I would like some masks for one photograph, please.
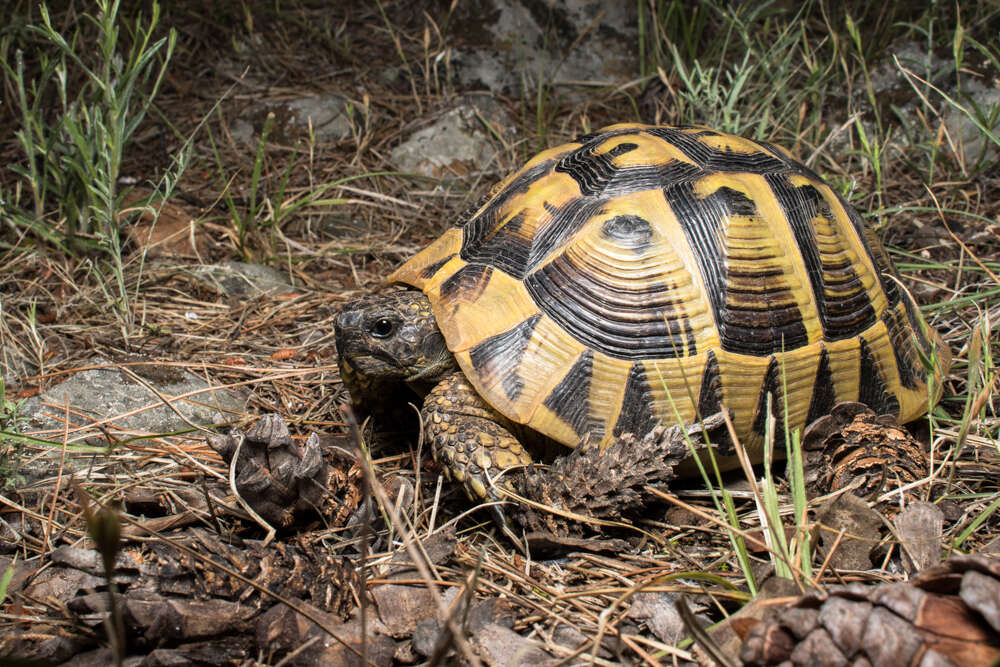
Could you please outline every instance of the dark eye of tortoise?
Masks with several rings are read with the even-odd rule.
[[[369,327],[369,332],[373,337],[382,339],[390,337],[396,331],[396,324],[390,318],[383,317],[374,321]]]

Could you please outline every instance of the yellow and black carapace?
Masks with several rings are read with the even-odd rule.
[[[417,289],[389,292],[348,306],[338,320],[338,346],[344,378],[357,402],[385,399],[391,382],[423,388],[425,427],[439,458],[477,497],[489,497],[486,478],[501,468],[531,461],[522,445],[523,433],[538,433],[572,448],[584,440],[605,445],[624,435],[649,433],[656,424],[691,423],[727,407],[741,445],[759,459],[769,403],[779,429],[800,429],[841,401],[859,401],[906,422],[922,416],[938,397],[951,354],[938,335],[927,327],[878,240],[866,230],[857,212],[813,172],[780,148],[700,127],[670,127],[625,124],[612,126],[539,154],[503,182],[485,205],[398,269],[389,279]]]

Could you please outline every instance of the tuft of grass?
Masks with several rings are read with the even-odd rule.
[[[233,186],[240,174],[227,172],[224,158],[211,131],[207,134],[215,162],[221,200],[227,209],[234,232],[235,250],[242,260],[266,262],[277,254],[275,249],[283,235],[283,227],[295,217],[307,211],[360,202],[354,199],[327,196],[330,191],[353,181],[381,176],[402,175],[397,172],[364,172],[317,184],[303,190],[290,188],[293,172],[300,164],[302,149],[301,143],[296,143],[282,170],[272,177],[267,149],[269,138],[275,122],[275,113],[269,113],[266,117],[254,154],[246,198],[241,202],[234,193]],[[306,152],[308,156],[310,172],[315,143],[314,137],[310,135]],[[349,111],[365,117],[370,116],[370,109],[365,105],[359,112]],[[356,135],[356,140],[361,142],[360,131]]]
[[[131,320],[122,254],[121,213],[124,193],[119,188],[120,169],[129,143],[151,107],[162,82],[176,43],[176,31],[154,40],[160,16],[160,6],[154,2],[147,22],[140,17],[128,24],[128,45],[122,38],[124,23],[119,17],[120,0],[95,0],[96,14],[81,14],[81,24],[66,36],[54,24],[46,4],[39,7],[40,23],[24,27],[24,37],[36,40],[38,68],[30,73],[25,65],[24,43],[15,44],[10,34],[0,42],[0,58],[7,81],[16,93],[14,102],[22,124],[15,137],[24,155],[24,162],[10,167],[20,178],[12,192],[0,192],[0,212],[19,237],[26,234],[65,253],[96,255],[95,274],[110,275],[114,284],[104,289],[111,306],[125,321]]]
[[[732,529],[726,532],[750,595],[757,595],[757,583],[751,567],[749,552],[740,527],[740,522],[732,495],[726,488],[722,480],[722,474],[713,448],[705,435],[704,447],[700,447],[685,432],[685,442],[707,490],[711,492],[711,499],[718,514]],[[662,375],[658,365],[653,365],[659,375],[659,380],[669,400],[675,424],[684,424],[671,391]],[[712,473],[711,477],[703,460],[703,456],[707,457]],[[735,433],[730,427],[730,432],[735,442]],[[740,450],[740,445],[736,443],[736,448]],[[727,417],[727,424],[731,425]]]
[[[823,129],[822,111],[830,93],[826,85],[836,74],[836,67],[823,40],[814,40],[807,30],[808,13],[814,3],[806,3],[792,13],[772,3],[723,3],[707,1],[694,8],[675,0],[670,2],[657,2],[649,13],[642,12],[644,58],[640,70],[647,76],[657,75],[668,91],[669,111],[663,121],[678,124],[698,124],[757,139],[772,139],[775,128],[784,128],[797,140],[804,133],[815,135],[811,141],[816,144]]]
[[[775,427],[776,421],[772,408],[773,394],[767,396],[767,413],[770,417],[765,421],[764,478],[757,480],[750,461],[728,418],[726,422],[741,466],[753,492],[765,541],[769,549],[776,576],[795,580],[802,586],[801,579],[811,577],[813,556],[808,519],[808,499],[805,487],[804,461],[798,429],[791,430],[787,421],[788,410],[784,371],[782,364],[784,434],[785,440],[785,458],[788,462],[789,486],[795,524],[791,544],[787,538],[779,503],[778,486],[773,477]],[[751,596],[755,595],[758,589],[738,512],[732,495],[726,487],[712,445],[706,440],[702,448],[685,435],[688,448],[723,525],[728,526],[726,534],[733,548],[733,553]],[[671,406],[676,424],[684,424],[672,394],[661,374],[660,380]],[[706,468],[703,457],[708,460],[710,470]]]
[[[6,489],[19,486],[23,481],[23,476],[19,473],[24,442],[16,438],[7,438],[0,436],[0,489]],[[24,420],[18,414],[23,402],[10,399],[7,395],[6,388],[2,375],[0,375],[0,433],[9,432],[15,432],[19,430],[18,423]],[[0,601],[4,597],[0,595]]]

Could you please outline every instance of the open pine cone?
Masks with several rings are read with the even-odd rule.
[[[626,521],[653,498],[644,487],[664,485],[674,478],[676,465],[690,454],[688,439],[696,445],[703,444],[703,429],[711,437],[725,427],[721,411],[687,428],[658,426],[642,438],[627,434],[603,450],[597,447],[582,445],[567,455],[558,458],[546,469],[535,468],[525,471],[519,488],[523,495],[552,509],[603,520]],[[583,533],[585,525],[554,512],[520,506],[514,516],[529,532],[544,532],[559,536],[575,536]]]
[[[844,402],[836,405],[830,414],[815,421],[806,428],[802,439],[807,488],[813,495],[824,495],[854,484],[860,484],[852,493],[866,500],[872,500],[892,488],[905,486],[926,476],[929,471],[928,457],[922,444],[915,439],[890,415],[878,415],[862,403]]]
[[[1000,559],[975,555],[953,557],[943,564],[927,569],[908,583],[888,583],[872,587],[855,584],[804,595],[771,620],[760,622],[748,631],[739,656],[745,666],[752,667],[770,665],[870,665],[874,667],[907,665],[972,667],[993,665],[1000,657]]]

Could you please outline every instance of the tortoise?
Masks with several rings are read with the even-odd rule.
[[[663,425],[690,425],[726,407],[738,440],[754,461],[761,458],[769,414],[780,429],[801,429],[842,401],[857,401],[906,423],[921,416],[936,402],[951,361],[949,349],[924,321],[883,248],[852,207],[819,176],[779,147],[704,128],[617,124],[540,153],[498,185],[484,205],[397,269],[387,282],[402,285],[346,305],[335,320],[341,376],[357,407],[369,409],[423,397],[421,417],[436,458],[474,499],[499,498],[491,482],[504,468],[531,464],[530,442],[544,440],[574,448],[583,442],[606,448],[623,438],[663,433]],[[731,452],[721,452],[723,468],[735,465]]]

